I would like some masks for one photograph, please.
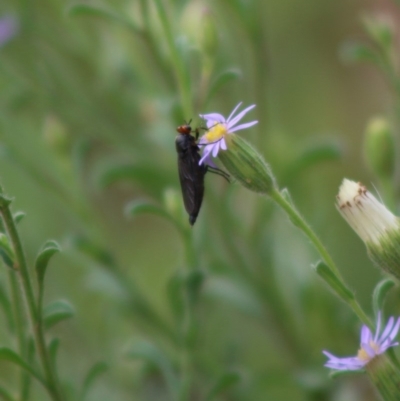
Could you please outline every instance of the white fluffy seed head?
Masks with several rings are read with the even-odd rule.
[[[394,215],[367,190],[361,183],[357,183],[348,179],[344,179],[337,195],[337,208],[345,219],[365,243],[370,243],[379,244],[380,240],[384,234],[391,230],[399,228],[399,219]]]

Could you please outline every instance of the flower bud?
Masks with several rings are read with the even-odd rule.
[[[400,279],[400,221],[398,217],[394,215],[367,190],[366,187],[359,183],[344,179],[339,191],[337,198],[337,207],[339,211],[345,219],[365,243],[367,248],[368,254],[375,265],[399,279]]]
[[[227,145],[227,150],[219,152],[219,158],[229,173],[248,189],[255,192],[266,194],[270,193],[274,189],[276,189],[276,183],[269,166],[257,152],[242,138],[234,134],[230,134],[225,137]]]
[[[392,133],[388,123],[384,118],[376,117],[369,122],[365,133],[364,152],[367,163],[373,172],[380,178],[389,178],[393,176],[395,160],[394,141]]]
[[[365,368],[370,379],[381,395],[383,400],[390,401],[398,401],[400,398],[399,394],[400,382],[400,374],[397,368],[392,363],[386,354],[381,354],[372,359],[365,367]]]

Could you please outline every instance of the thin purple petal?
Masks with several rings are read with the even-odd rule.
[[[376,351],[367,343],[362,343],[361,346],[368,355],[370,359],[372,358],[376,355]]]
[[[397,335],[400,328],[400,318],[398,318],[398,319],[395,326],[392,331],[389,337],[392,342],[393,340]]]
[[[201,118],[207,121],[207,126],[209,129],[210,127],[208,124],[213,125],[217,122],[221,123],[225,123],[226,121],[224,116],[218,113],[210,113],[208,114],[200,115]]]
[[[7,17],[0,18],[0,46],[4,45],[6,43],[13,38],[16,34],[18,30],[18,25],[17,20],[13,17],[9,16],[5,16]]]
[[[235,132],[243,129],[248,128],[258,123],[258,121],[251,121],[253,122],[246,123],[239,125],[234,128],[229,130],[230,133],[234,133]]]
[[[373,341],[377,343],[379,339],[379,335],[381,328],[381,313],[379,310],[377,318],[376,332],[375,333],[374,339]]]
[[[219,141],[213,145],[212,157],[213,155],[214,159],[218,154],[220,146],[220,141]]]
[[[358,370],[362,368],[365,364],[366,363],[362,361],[357,357],[351,357],[339,358],[333,355],[326,351],[323,351],[324,354],[330,358],[329,361],[326,362],[324,366],[334,369],[339,370]]]
[[[222,150],[227,150],[227,147],[226,142],[224,137],[222,137],[220,141],[220,146]]]
[[[237,109],[241,106],[242,102],[239,102],[235,108],[233,110],[227,119],[226,122],[229,123],[231,118],[232,118]]]
[[[360,343],[369,343],[372,339],[372,333],[370,329],[365,325],[363,325],[361,331],[361,339]]]
[[[393,317],[390,317],[382,334],[378,340],[380,344],[381,343],[385,342],[385,341],[392,330],[393,326],[395,321]]]
[[[227,125],[228,127],[228,131],[229,133],[230,129],[234,128],[235,124],[241,120],[244,116],[246,114],[252,109],[256,106],[255,105],[251,105],[238,114],[234,119],[233,117],[232,121],[229,121]]]
[[[204,161],[204,164],[211,167],[216,168],[218,168],[218,166],[213,162],[211,157],[207,157]]]
[[[213,145],[209,145],[205,147],[203,151],[203,154],[199,162],[199,166],[200,165],[204,163],[204,160],[208,159],[213,148]]]

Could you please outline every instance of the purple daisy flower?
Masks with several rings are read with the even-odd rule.
[[[10,40],[15,36],[18,30],[18,23],[16,19],[14,17],[10,16],[0,17],[0,47],[7,43]]]
[[[201,115],[199,116],[205,120],[206,120],[206,125],[208,129],[207,133],[203,135],[199,142],[200,145],[204,145],[203,154],[198,164],[204,163],[213,165],[210,159],[211,155],[215,158],[220,150],[227,150],[227,145],[224,136],[240,130],[248,128],[259,122],[255,121],[238,125],[237,124],[247,113],[255,107],[255,104],[248,107],[235,116],[234,115],[238,108],[242,105],[241,101],[234,109],[227,119],[222,115],[218,113],[213,113]]]
[[[378,316],[375,336],[367,326],[363,325],[361,331],[360,348],[357,354],[357,356],[341,358],[335,356],[326,351],[322,351],[329,359],[324,366],[337,370],[360,370],[371,361],[374,357],[383,353],[389,348],[397,345],[400,343],[392,341],[397,335],[400,328],[400,317],[395,321],[394,317],[390,317],[381,335],[380,336],[381,322],[381,314],[379,311]]]

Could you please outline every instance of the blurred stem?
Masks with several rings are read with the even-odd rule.
[[[18,347],[20,355],[27,361],[29,360],[29,352],[26,335],[25,334],[25,328],[23,312],[21,302],[17,279],[15,273],[15,271],[10,269],[8,273],[9,281],[11,289],[11,303],[13,311],[14,325],[18,343]],[[20,390],[21,388],[20,400],[25,401],[29,399],[30,375],[25,369],[21,369],[21,378],[20,376],[21,383]]]
[[[6,228],[14,249],[16,260],[14,268],[20,281],[28,315],[33,333],[37,350],[42,364],[46,379],[46,387],[51,398],[55,401],[63,401],[63,397],[61,393],[55,376],[52,368],[46,346],[41,324],[38,319],[40,315],[36,305],[28,268],[25,257],[22,245],[10,208],[11,200],[0,194],[0,212],[2,216],[4,224]]]
[[[175,43],[170,23],[169,23],[166,11],[161,0],[154,0],[161,22],[168,46],[170,50],[171,64],[174,70],[179,91],[181,103],[185,116],[193,116],[193,111],[190,90],[190,81],[182,56],[179,52]]]
[[[305,234],[310,240],[318,251],[322,258],[326,264],[341,282],[345,283],[340,273],[340,272],[326,249],[320,240],[310,227],[298,212],[282,195],[277,189],[273,189],[271,193],[269,194],[274,201],[286,212],[293,224],[305,233]],[[369,327],[374,328],[370,320],[356,300],[354,299],[348,301],[348,303],[360,320]],[[334,288],[332,289],[336,292]]]

